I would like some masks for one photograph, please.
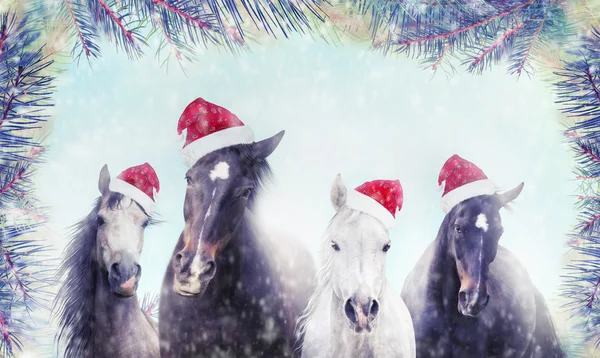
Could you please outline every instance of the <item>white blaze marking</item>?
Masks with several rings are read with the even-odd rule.
[[[214,198],[216,192],[216,188],[214,188],[212,194],[211,200],[211,204],[209,206],[205,215],[204,220],[199,236],[199,240],[197,249],[196,254],[192,263],[193,266],[196,262],[198,267],[194,266],[193,267],[197,268],[199,273],[200,268],[200,264],[199,259],[197,260],[195,259],[199,258],[201,246],[201,241],[205,223],[206,223],[206,220],[211,213],[212,202]],[[227,165],[228,164],[224,162],[220,162],[225,164]],[[211,179],[212,177],[212,171],[211,173]]]
[[[480,249],[478,257],[479,263],[479,269],[477,282],[477,286],[475,294],[475,303],[478,299],[481,280],[482,263],[483,245],[483,235],[480,235]],[[488,225],[486,214],[480,213],[477,217],[476,221],[475,226],[481,229],[486,233],[489,228],[489,223]]]
[[[228,179],[229,177],[229,164],[226,162],[222,161],[222,162],[217,163],[214,168],[210,173],[210,179],[214,182],[217,178],[220,179]]]
[[[480,238],[480,246],[481,244],[480,251],[478,256],[479,264],[479,268],[477,284],[477,288],[475,294],[475,302],[477,301],[479,293],[479,290],[481,282],[482,263],[483,245],[483,235],[481,235]],[[486,227],[483,231],[487,231],[487,224],[486,222]],[[482,215],[484,214],[480,214],[480,216]]]
[[[476,227],[480,228],[485,232],[487,232],[489,226],[486,215],[482,213],[478,215],[477,218],[475,225]]]

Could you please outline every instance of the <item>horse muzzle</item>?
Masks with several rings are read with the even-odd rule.
[[[216,263],[211,257],[201,257],[198,255],[191,256],[183,251],[178,253],[173,260],[173,267],[175,271],[173,288],[174,292],[182,296],[193,296],[202,295],[210,282],[214,277],[217,269]]]
[[[122,262],[124,261],[111,264],[108,276],[110,287],[110,292],[117,296],[126,297],[134,295],[137,289],[138,283],[141,276],[141,269],[140,265],[132,262]]]
[[[350,328],[356,333],[369,333],[372,331],[374,322],[377,317],[379,309],[379,302],[375,299],[369,298],[363,299],[351,298],[346,301],[344,308],[345,313],[350,322]]]
[[[490,296],[487,291],[479,292],[460,291],[459,296],[458,309],[460,313],[466,316],[475,317],[479,315],[483,309],[487,306],[489,302]]]

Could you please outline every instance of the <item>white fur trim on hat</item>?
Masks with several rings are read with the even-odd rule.
[[[490,179],[484,179],[465,184],[449,192],[441,198],[441,205],[442,209],[446,214],[457,204],[465,200],[482,195],[491,195],[495,193],[495,185]]]
[[[116,178],[110,181],[109,186],[109,190],[120,193],[136,201],[145,210],[148,215],[150,215],[154,212],[156,204],[148,195],[134,186],[120,179]]]
[[[351,208],[365,213],[370,215],[381,221],[388,229],[395,225],[395,218],[386,208],[374,199],[355,190],[348,190],[347,196],[346,205]]]
[[[248,144],[254,142],[254,136],[252,130],[246,126],[238,126],[224,129],[193,141],[180,151],[181,158],[188,167],[192,167],[200,158],[209,153],[219,149],[239,144]]]

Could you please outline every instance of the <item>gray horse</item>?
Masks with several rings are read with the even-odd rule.
[[[65,279],[60,288],[55,302],[56,314],[59,318],[59,330],[56,341],[65,343],[64,356],[68,358],[93,357],[159,357],[158,328],[156,323],[141,310],[136,293],[138,282],[141,276],[139,260],[143,244],[144,228],[153,221],[139,204],[127,196],[109,190],[110,176],[106,164],[101,171],[98,186],[102,195],[98,198],[92,211],[80,222],[73,227],[72,238],[66,250],[65,257],[59,271]]]

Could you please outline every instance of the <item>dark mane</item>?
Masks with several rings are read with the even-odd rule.
[[[96,241],[96,222],[101,203],[101,198],[97,198],[93,209],[84,219],[71,227],[70,241],[65,250],[64,258],[58,270],[58,278],[65,277],[54,303],[54,310],[59,319],[59,328],[56,338],[57,343],[66,342],[64,357],[85,357],[89,355],[94,332],[92,327],[95,289],[95,267],[93,253]]]
[[[98,268],[94,254],[96,242],[97,220],[98,211],[100,210],[102,197],[98,197],[95,202],[92,210],[86,217],[76,224],[70,227],[70,241],[65,250],[63,260],[58,270],[57,281],[63,280],[56,297],[53,308],[54,314],[58,317],[59,329],[55,337],[58,347],[62,341],[65,345],[64,357],[85,357],[89,356],[93,340],[93,316],[95,293],[95,275]],[[110,209],[117,211],[120,207],[120,203],[124,196],[120,193],[110,192],[106,202]],[[149,217],[150,223],[157,222]],[[142,211],[141,206],[136,202]]]

